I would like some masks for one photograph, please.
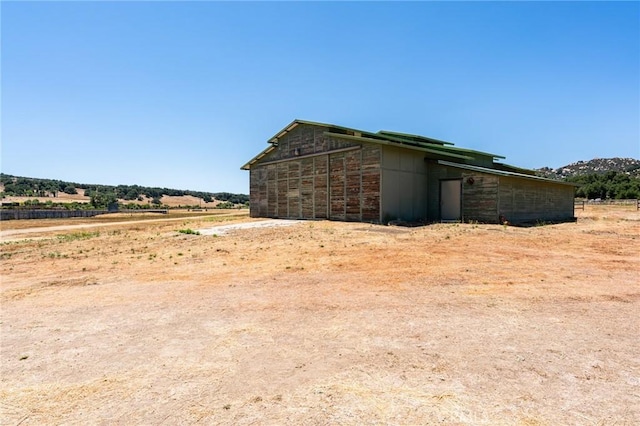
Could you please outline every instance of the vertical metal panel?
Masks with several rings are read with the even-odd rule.
[[[389,147],[383,147],[382,152],[381,189],[382,220],[385,221],[398,219],[410,221],[423,220],[427,218],[427,209],[425,198],[428,191],[427,184],[427,168],[424,162],[423,154],[412,150]]]

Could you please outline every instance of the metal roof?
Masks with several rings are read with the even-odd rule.
[[[385,139],[375,139],[363,136],[355,136],[340,134],[329,132],[324,132],[324,134],[333,137],[337,137],[358,142],[371,143],[375,143],[399,147],[398,146],[410,149],[433,154],[444,157],[456,158],[466,160],[473,160],[473,157],[457,154],[446,152],[442,150],[413,145],[401,144]]]
[[[422,142],[433,143],[441,145],[454,145],[453,143],[445,141],[439,140],[418,135],[381,130],[377,133],[386,136],[398,137],[406,139],[414,140],[418,142]]]
[[[501,176],[522,178],[539,181],[578,187],[578,184],[550,179],[528,174],[514,172],[483,167],[464,164],[441,160],[438,160],[438,164],[445,166],[489,174],[497,175]]]
[[[380,131],[376,133],[325,123],[296,119],[267,141],[272,144],[240,168],[247,170],[279,145],[277,141],[300,124],[329,128],[327,134],[333,137],[355,140],[366,143],[375,143],[405,148],[424,152],[436,157],[473,161],[477,156],[490,157],[494,159],[502,159],[506,157],[490,153],[455,147],[452,143],[422,136],[389,131]]]

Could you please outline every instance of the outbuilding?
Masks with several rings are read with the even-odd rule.
[[[575,185],[536,176],[534,171],[510,166],[500,162],[504,156],[455,147],[452,143],[421,136],[388,131],[370,132],[328,124],[299,120],[295,120],[268,140],[269,146],[241,168],[250,172],[250,216],[255,217],[310,219],[324,219],[381,223],[397,220],[410,222],[473,221],[484,223],[523,223],[541,221],[553,222],[574,220],[574,203]]]

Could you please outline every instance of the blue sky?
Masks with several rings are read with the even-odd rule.
[[[134,184],[215,192],[222,191],[248,193],[248,173],[238,168],[267,146],[267,140],[295,118],[331,123],[370,131],[389,130],[422,135],[454,142],[457,146],[505,155],[507,163],[528,168],[558,167],[580,160],[615,156],[640,158],[640,2],[41,2],[2,2],[1,7],[2,172],[15,175],[104,184]]]

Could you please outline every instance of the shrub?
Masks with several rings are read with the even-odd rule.
[[[199,231],[195,231],[189,228],[185,229],[178,230],[179,233],[187,234],[200,235],[200,233]]]

